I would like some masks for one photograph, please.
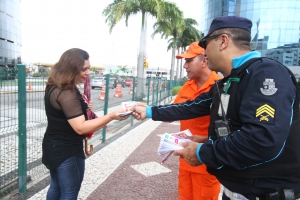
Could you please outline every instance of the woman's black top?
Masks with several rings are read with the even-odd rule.
[[[70,90],[62,90],[56,87],[52,87],[49,91],[45,93],[44,101],[45,103],[45,107],[48,124],[44,137],[42,147],[43,148],[42,163],[49,169],[54,169],[58,167],[61,163],[67,159],[72,156],[77,156],[85,158],[83,150],[83,142],[84,136],[80,135],[74,131],[68,122],[69,119],[75,118],[85,114],[85,119],[87,119],[86,112],[88,108],[88,104],[83,100],[82,96],[77,88]]]

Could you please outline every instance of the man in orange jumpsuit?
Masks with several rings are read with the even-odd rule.
[[[189,80],[183,85],[173,103],[179,103],[195,99],[200,93],[207,92],[216,81],[223,78],[209,69],[207,59],[204,55],[204,49],[199,46],[197,41],[189,45],[189,48],[184,53],[176,56],[177,59],[185,58],[185,62],[184,67],[186,70]],[[179,173],[178,194],[180,200],[218,200],[220,189],[220,184],[216,178],[208,173],[204,164],[194,167],[189,165],[184,159],[180,158]],[[180,120],[180,130],[189,129],[193,135],[191,139],[197,142],[202,142],[207,140],[208,128],[210,121],[210,116],[206,116],[188,120]]]

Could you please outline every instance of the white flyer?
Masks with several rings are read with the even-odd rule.
[[[186,130],[175,133],[166,133],[161,137],[160,144],[158,148],[158,153],[159,155],[163,155],[175,150],[183,149],[184,148],[180,145],[184,142],[189,142],[192,140],[188,139],[187,140],[187,136],[192,136],[191,132],[187,129]]]
[[[117,113],[118,116],[125,116],[129,115],[134,111],[129,111],[127,112]]]
[[[122,108],[127,111],[130,111],[130,108],[137,104],[139,102],[132,101],[130,102],[122,102]]]
[[[130,102],[122,102],[121,104],[123,109],[127,111],[125,112],[119,113],[116,115],[121,116],[125,116],[129,115],[134,111],[132,111],[129,109],[138,103],[139,102],[132,101]]]

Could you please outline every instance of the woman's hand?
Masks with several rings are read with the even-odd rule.
[[[121,116],[118,114],[123,113],[129,112],[123,109],[120,110],[117,110],[112,112],[111,115],[111,116],[113,120],[117,120],[121,121],[126,119],[130,117],[129,116],[132,114],[129,114],[125,116]]]
[[[109,113],[105,115],[94,119],[88,120],[85,119],[84,115],[74,118],[68,120],[69,123],[72,127],[79,135],[83,135],[88,133],[96,131],[105,126],[111,121],[113,120],[117,120],[121,121],[127,119],[130,115],[130,114],[126,116],[120,116],[117,114],[122,113],[126,113],[126,110],[122,109],[121,110],[117,110]]]

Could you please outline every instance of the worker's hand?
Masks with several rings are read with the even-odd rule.
[[[136,105],[131,108],[132,112],[133,111],[132,115],[136,118],[135,119],[139,120],[143,120],[146,119],[146,110],[147,104],[144,104],[140,103]]]
[[[196,150],[199,144],[200,143],[192,142],[186,142],[188,143],[183,143],[180,145],[184,147],[184,149],[179,150],[175,150],[174,153],[175,156],[179,156],[181,157],[192,166],[197,166],[202,164],[198,159],[196,155]]]

